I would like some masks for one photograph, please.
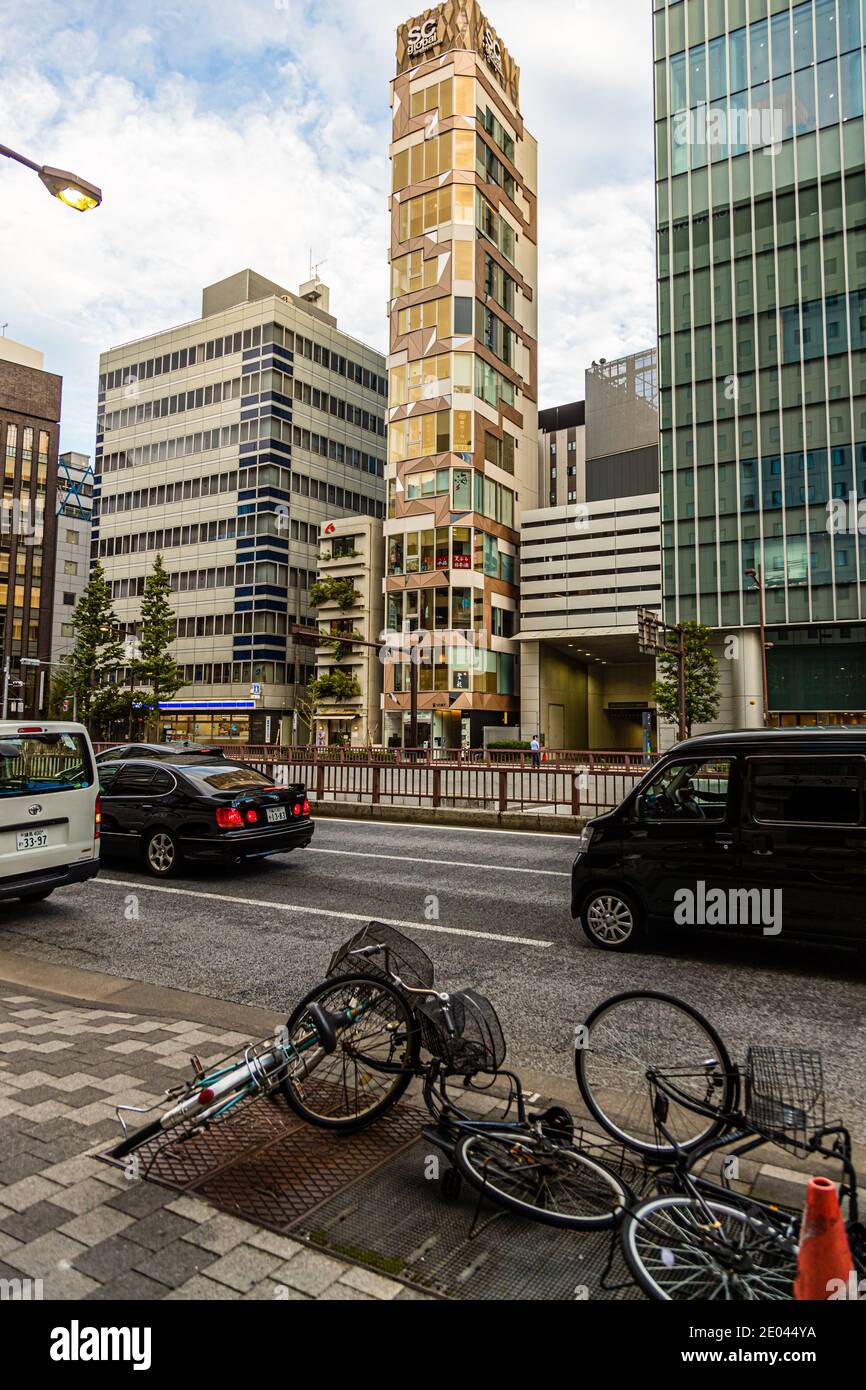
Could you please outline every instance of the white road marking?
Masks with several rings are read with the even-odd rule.
[[[553,941],[447,927],[438,924],[382,918],[371,919],[370,914],[359,914],[307,906],[273,902],[268,900],[259,900],[145,883],[139,880],[131,881],[120,880],[100,875],[90,881],[95,884],[118,886],[139,891],[150,891],[170,895],[185,896],[283,912],[290,912],[329,917],[366,924],[373,920],[398,929],[408,929],[529,946],[544,949],[553,946]]]
[[[306,852],[398,861],[404,862],[410,867],[416,864],[429,864],[447,867],[463,867],[494,872],[510,872],[571,878],[569,872],[499,865],[488,865],[466,861],[447,861],[429,858],[420,858],[413,855],[394,855],[348,850],[328,849],[320,847],[306,846]]]
[[[315,803],[311,814],[319,827],[331,822],[349,824],[359,827],[368,827],[380,830],[384,827],[392,826],[399,828],[433,830],[443,833],[462,834],[471,833],[489,835],[502,835],[534,839],[543,838],[557,839],[561,842],[577,838],[577,832],[571,831],[558,832],[524,831],[505,829],[490,829],[457,825],[436,825],[431,823],[384,821],[337,817],[323,814],[317,821]]]

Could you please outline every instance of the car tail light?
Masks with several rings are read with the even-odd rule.
[[[101,823],[102,819],[100,794],[97,794],[95,805],[94,836],[94,840],[99,840],[101,835]]]
[[[218,826],[225,829],[242,827],[244,823],[240,811],[233,807],[221,807],[216,810],[216,818]]]
[[[245,812],[245,819],[248,824],[256,824],[259,818],[256,810],[251,808]]]
[[[303,802],[303,814],[307,817],[310,813],[310,805],[309,800],[305,799]]]
[[[302,810],[301,803],[295,803],[292,809],[293,815],[297,816],[300,815]]]

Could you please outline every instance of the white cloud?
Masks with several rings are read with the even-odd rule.
[[[5,142],[35,158],[73,170],[103,185],[106,200],[99,212],[80,216],[49,200],[33,174],[0,159],[0,240],[8,253],[2,317],[10,335],[45,350],[47,367],[64,375],[63,447],[92,451],[98,352],[107,347],[198,316],[201,286],[249,265],[293,288],[306,276],[310,246],[321,261],[341,327],[384,350],[386,342],[388,84],[393,72],[394,30],[410,8],[381,0],[332,0],[326,9],[296,0],[284,8],[269,0],[153,0],[150,5],[73,0],[22,7],[0,0],[7,79],[0,86],[0,124]],[[527,124],[539,141],[541,403],[571,400],[583,394],[583,371],[592,359],[650,344],[655,332],[652,224],[652,142],[650,16],[647,1],[490,0],[484,8],[522,67],[522,104]]]

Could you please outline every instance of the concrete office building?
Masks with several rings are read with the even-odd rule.
[[[864,14],[861,0],[675,0],[654,0],[662,510],[665,608],[669,621],[697,619],[713,629],[723,684],[722,727],[761,725],[762,691],[758,591],[745,571],[762,567],[765,582],[770,723],[866,723],[866,537],[857,526],[857,507],[866,493],[866,176],[864,172]]]
[[[159,551],[170,573],[177,620],[176,659],[185,672],[185,686],[161,712],[162,736],[262,742],[290,736],[296,693],[315,673],[315,647],[295,644],[291,629],[313,623],[308,592],[315,579],[320,528],[327,519],[352,514],[382,518],[384,505],[386,379],[384,357],[341,331],[329,310],[329,290],[316,278],[295,294],[247,269],[203,290],[201,318],[101,355],[96,469],[97,490],[92,551],[105,567],[121,624],[134,636],[146,577]]]
[[[446,747],[480,743],[492,728],[506,735],[518,718],[517,567],[520,509],[535,504],[537,477],[537,256],[536,143],[524,126],[519,104],[519,69],[474,0],[450,0],[398,28],[396,77],[393,82],[388,494],[385,622],[389,631],[427,633],[419,671],[419,742]],[[407,742],[409,726],[409,662],[396,660],[385,671],[384,734],[388,744]]]
[[[56,506],[56,574],[52,644],[52,661],[61,661],[70,654],[74,646],[73,616],[75,607],[87,583],[89,572],[93,494],[93,469],[89,455],[75,452],[60,454],[58,464]]]
[[[382,521],[369,517],[347,517],[324,523],[321,534],[318,579],[332,577],[351,581],[356,600],[346,609],[333,602],[318,606],[319,631],[338,640],[342,636],[360,638],[363,645],[319,645],[317,652],[317,677],[340,670],[358,681],[358,695],[343,701],[322,701],[316,712],[316,739],[319,744],[343,743],[359,747],[381,744],[383,673],[382,655],[384,550]]]
[[[636,608],[661,609],[656,352],[646,351],[611,362],[601,361],[585,373],[585,400],[539,412],[538,494],[552,500],[549,506],[524,513],[521,523],[521,728],[524,739],[540,732],[548,748],[641,749],[645,735],[656,746],[655,713],[651,693],[655,662],[638,651]]]
[[[56,485],[62,386],[62,377],[44,370],[42,352],[0,336],[0,444],[3,466],[3,492],[0,507],[0,688],[6,683],[10,713],[41,713],[46,704],[54,606],[56,515]],[[47,664],[41,667],[27,665],[35,660]]]

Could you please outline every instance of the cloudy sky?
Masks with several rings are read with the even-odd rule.
[[[384,350],[386,342],[389,92],[396,26],[416,11],[388,0],[76,0],[0,0],[0,143],[101,184],[106,199],[100,211],[81,216],[50,200],[33,174],[0,159],[0,322],[8,336],[44,350],[46,368],[64,375],[63,448],[92,452],[99,350],[199,316],[201,287],[248,265],[292,289],[307,277],[311,249],[332,292],[331,306],[344,330]],[[521,102],[527,125],[539,140],[541,394],[545,406],[582,397],[584,368],[593,360],[646,346],[654,340],[650,0],[490,0],[483,8],[522,67]]]

